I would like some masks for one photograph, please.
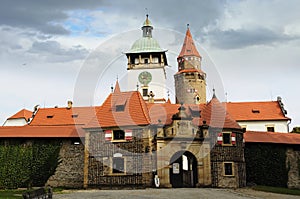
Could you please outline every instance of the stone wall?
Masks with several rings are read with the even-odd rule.
[[[244,154],[243,134],[236,131],[236,144],[231,146],[224,146],[216,144],[217,142],[217,133],[211,132],[212,136],[211,137],[211,145],[214,146],[211,151],[211,159],[212,181],[212,187],[229,188],[235,188],[242,187],[246,186],[246,170]],[[233,170],[234,176],[224,176],[224,162],[228,162],[233,164]]]
[[[84,146],[81,142],[77,145],[73,144],[73,140],[63,140],[62,142],[62,146],[60,152],[60,156],[61,162],[58,166],[56,170],[55,174],[48,179],[47,184],[53,187],[79,188],[83,188],[83,179],[84,157]]]
[[[95,131],[89,132],[87,137],[88,141],[88,147],[87,166],[85,173],[86,176],[85,187],[91,187],[103,189],[135,188],[151,187],[152,183],[152,172],[155,159],[151,156],[152,148],[151,134],[149,128],[133,129],[133,138],[129,141],[123,140],[117,141],[119,140],[105,141],[104,132],[100,131]],[[113,173],[113,158],[116,154],[124,159],[124,173]]]
[[[288,182],[287,184],[288,188],[293,188],[300,189],[300,173],[299,169],[300,165],[300,150],[295,149],[290,147],[291,148],[287,148],[286,154],[287,156],[286,160],[287,168],[289,169],[288,174]]]

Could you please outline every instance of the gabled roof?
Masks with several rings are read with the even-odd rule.
[[[300,143],[300,134],[292,133],[281,133],[267,132],[263,132],[247,131],[244,135],[245,142],[248,143],[265,143],[284,144],[289,144],[293,145],[295,144],[299,145]]]
[[[201,57],[198,51],[194,42],[189,28],[188,28],[186,32],[186,34],[182,48],[180,54],[179,53],[178,58],[180,57],[189,56],[196,56],[200,58]]]
[[[210,102],[208,102],[206,106],[202,109],[201,114],[201,118],[194,118],[193,123],[194,121],[194,124],[199,126],[204,124],[203,123],[205,120],[206,124],[212,127],[221,128],[232,128],[241,129],[241,128],[238,123],[234,120],[226,110],[223,104],[215,97],[213,97]]]
[[[32,126],[48,126],[69,125],[84,125],[88,123],[93,116],[95,116],[96,112],[98,111],[99,107],[95,106],[97,107],[73,107],[69,109],[69,108],[39,108],[33,119],[29,125]]]
[[[81,127],[77,128],[74,126],[33,126],[25,125],[27,126],[9,127],[0,127],[0,138],[73,138],[84,137],[85,135],[84,131]]]
[[[33,112],[30,111],[25,109],[23,109],[21,110],[12,116],[7,119],[18,119],[23,118],[27,120],[28,121],[30,117],[31,119]]]
[[[150,120],[147,107],[141,95],[138,91],[132,91],[130,92],[117,92],[111,93],[102,105],[98,111],[96,115],[85,127],[88,128],[95,128],[99,127],[104,128],[112,127],[129,126],[141,126],[150,124]],[[124,106],[123,108],[116,106]]]
[[[271,120],[290,120],[290,118],[286,117],[283,113],[277,101],[266,101],[264,102],[230,102],[226,103],[226,106],[227,110],[232,116],[235,120],[240,121],[255,121],[262,120],[266,121]]]

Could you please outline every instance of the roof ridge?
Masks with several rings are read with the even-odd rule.
[[[139,102],[142,108],[142,111],[149,125],[151,122],[149,114],[149,111],[146,104],[139,91],[133,91],[137,93],[139,100]]]

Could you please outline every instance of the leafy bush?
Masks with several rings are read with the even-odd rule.
[[[23,187],[39,186],[43,186],[51,175],[53,175],[57,166],[59,163],[59,159],[60,143],[57,141],[43,141],[40,140],[36,141],[29,142],[25,144],[21,141],[13,141],[9,142],[7,141],[0,144],[0,188],[5,189],[9,189]]]
[[[281,145],[271,144],[247,143],[245,149],[246,172],[247,176],[247,183],[254,183],[260,185],[280,187],[287,187],[288,177],[288,169],[286,165],[286,147]]]

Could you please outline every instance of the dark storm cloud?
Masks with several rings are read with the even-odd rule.
[[[189,0],[184,1],[164,0],[151,0],[153,1],[145,0],[140,0],[124,1],[120,0],[116,2],[120,5],[116,8],[120,14],[128,15],[130,13],[131,16],[139,19],[147,13],[149,13],[151,21],[153,18],[153,22],[159,23],[161,28],[165,27],[168,28],[174,29],[178,31],[185,32],[187,23],[189,23],[193,29],[196,35],[202,28],[210,24],[215,23],[218,18],[222,16],[225,8],[226,2],[225,0],[213,0],[209,1]],[[153,26],[158,25],[154,23]]]
[[[265,28],[257,28],[255,29],[248,29],[228,30],[224,31],[218,30],[213,31],[207,34],[206,38],[208,39],[213,46],[224,49],[233,49],[242,48],[250,46],[261,45],[272,45],[279,42],[286,42],[288,41],[300,39],[300,37],[287,35],[282,32],[272,30]]]
[[[33,43],[31,49],[27,52],[43,56],[49,61],[52,62],[63,62],[72,61],[78,59],[82,59],[86,57],[89,52],[89,51],[84,48],[80,45],[74,46],[71,48],[65,49],[61,47],[60,43],[56,42],[58,41],[54,41],[48,40],[50,41],[41,42],[37,42],[37,41]]]
[[[54,0],[48,1],[26,0],[13,0],[9,1],[2,1],[0,8],[0,25],[4,25],[23,28],[30,28],[48,34],[68,34],[69,30],[58,24],[54,24],[53,22],[60,22],[65,20],[69,17],[66,12],[70,10],[85,9],[94,9],[99,7],[103,5],[103,2],[100,0],[87,0],[83,1],[79,0]]]

